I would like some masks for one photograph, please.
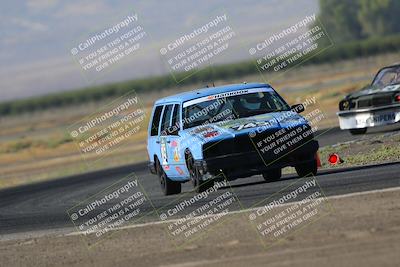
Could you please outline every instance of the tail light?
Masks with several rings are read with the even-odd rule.
[[[395,102],[400,102],[400,94],[396,94],[395,97]]]

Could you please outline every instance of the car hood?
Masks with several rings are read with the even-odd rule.
[[[346,98],[346,99],[353,98],[358,98],[364,96],[378,94],[385,94],[398,91],[400,92],[400,84],[395,84],[397,85],[391,85],[383,87],[369,86],[366,87],[361,90],[347,95]]]
[[[200,126],[182,131],[184,134],[198,137],[201,141],[205,142],[234,137],[238,135],[248,134],[252,132],[261,132],[261,131],[285,128],[291,127],[299,125],[303,125],[308,123],[303,117],[293,112],[290,111],[286,112],[280,112],[263,114],[250,117],[232,120]]]

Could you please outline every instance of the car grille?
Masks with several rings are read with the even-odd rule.
[[[360,97],[357,102],[357,107],[360,108],[377,107],[384,106],[392,104],[393,98],[394,97],[390,94],[391,95],[381,95],[380,93],[380,95],[364,97]]]
[[[258,154],[255,146],[257,142],[261,141],[267,137],[276,134],[274,133],[279,130],[273,130],[265,131],[256,135],[256,137],[251,139],[248,134],[244,134],[236,137],[219,141],[211,142],[207,143],[203,145],[203,154],[205,159],[209,158],[226,155],[240,153],[249,153],[253,152]],[[307,141],[313,139],[313,135],[309,135],[300,142],[297,143],[300,145]],[[294,139],[297,135],[285,140],[286,143]],[[288,133],[294,130],[298,127],[293,127],[295,128],[288,129]],[[295,147],[290,148],[294,149],[297,145],[296,143]],[[282,137],[283,135],[279,136]]]
[[[225,155],[229,154],[249,152],[256,152],[255,148],[249,136],[246,134],[237,137],[213,142],[206,143],[203,147],[203,153],[206,158]]]

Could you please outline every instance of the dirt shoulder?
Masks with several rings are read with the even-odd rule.
[[[120,230],[98,244],[88,247],[81,235],[65,236],[52,236],[0,242],[0,261],[2,266],[231,266],[300,266],[372,266],[400,266],[400,201],[400,190],[395,190],[328,199],[333,208],[332,212],[290,236],[284,241],[267,248],[261,245],[258,234],[253,227],[249,226],[248,213],[229,214],[225,221],[194,242],[178,249],[171,243],[171,239],[165,229],[165,224],[156,224]]]
[[[396,131],[391,131],[391,132],[380,134],[372,137],[368,135],[365,135],[360,137],[356,137],[351,141],[323,147],[319,151],[323,168],[338,168],[370,165],[371,164],[376,164],[399,161],[400,155],[400,132]],[[344,161],[343,163],[333,166],[329,164],[327,159],[332,152],[338,154]]]

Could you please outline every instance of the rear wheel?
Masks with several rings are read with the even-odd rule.
[[[192,154],[189,151],[186,155],[186,162],[187,166],[193,186],[195,190],[195,192],[199,193],[203,192],[214,185],[214,181],[203,181],[203,176],[197,166],[195,166],[194,161]]]
[[[159,178],[160,183],[162,191],[163,191],[164,195],[170,195],[177,194],[181,193],[181,183],[179,182],[173,181],[170,179],[168,177],[157,159],[156,162],[156,171]]]
[[[358,135],[365,134],[367,132],[367,128],[360,128],[356,129],[351,129],[349,130],[352,135]]]
[[[304,163],[300,164],[295,166],[296,171],[298,175],[298,176],[303,177],[317,174],[317,161],[316,159],[312,159],[314,160]]]
[[[282,169],[278,168],[279,169],[273,169],[269,170],[266,172],[262,174],[265,181],[270,182],[276,181],[280,179],[282,175]]]

